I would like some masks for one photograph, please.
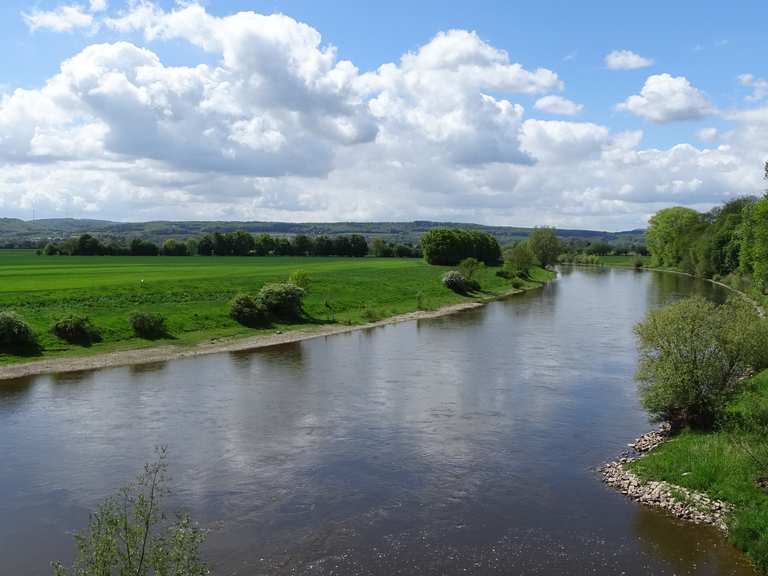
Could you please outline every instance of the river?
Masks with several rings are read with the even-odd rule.
[[[714,530],[685,524],[631,502],[602,485],[594,468],[622,452],[629,441],[650,428],[632,381],[637,359],[632,327],[650,309],[691,292],[722,300],[722,288],[674,274],[604,269],[563,269],[558,280],[538,290],[448,317],[399,324],[247,352],[211,355],[149,365],[34,377],[0,384],[0,573],[17,576],[48,574],[50,559],[72,560],[74,549],[72,532],[83,527],[97,503],[132,478],[160,443],[167,446],[173,493],[168,506],[185,508],[210,531],[204,552],[217,574],[556,574],[753,575],[746,560]]]

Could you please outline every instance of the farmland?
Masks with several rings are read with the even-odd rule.
[[[170,336],[161,343],[188,345],[212,339],[252,335],[328,323],[356,325],[419,309],[432,309],[459,302],[499,296],[512,290],[509,280],[496,276],[493,268],[481,270],[479,280],[484,292],[471,296],[459,296],[442,287],[440,278],[448,268],[429,265],[418,259],[317,257],[40,257],[32,251],[0,250],[0,310],[12,310],[29,322],[39,337],[44,357],[69,356],[152,346],[159,342],[135,338],[128,322],[128,315],[137,310],[156,312],[166,317]],[[305,306],[306,315],[300,323],[288,325],[279,324],[257,330],[241,326],[229,317],[229,302],[236,293],[256,293],[265,283],[286,281],[291,273],[299,270],[306,272],[310,280]],[[86,315],[100,331],[104,340],[87,348],[66,343],[50,333],[51,324],[70,314]],[[0,354],[0,365],[37,358]],[[538,270],[532,276],[539,281],[548,278],[548,273]],[[524,287],[534,287],[536,283],[530,282]]]

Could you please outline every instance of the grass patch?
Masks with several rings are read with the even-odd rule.
[[[729,406],[725,421],[719,431],[708,433],[686,431],[628,466],[644,480],[662,480],[707,494],[712,497],[733,504],[734,510],[729,535],[733,543],[748,554],[763,572],[768,572],[768,491],[759,481],[768,475],[768,385],[768,371],[764,371],[749,382],[746,391]]]
[[[639,258],[643,263],[643,267],[649,267],[651,264],[651,256],[619,255],[615,256],[599,256],[600,261],[604,266],[634,268],[635,262]]]
[[[483,293],[466,296],[456,295],[441,285],[441,277],[450,268],[430,265],[419,259],[319,257],[41,257],[32,251],[0,251],[0,310],[13,310],[25,319],[39,335],[44,357],[74,356],[158,345],[136,337],[127,319],[136,309],[163,315],[174,344],[187,345],[215,338],[226,338],[307,327],[329,322],[353,325],[425,308],[432,309],[461,302],[501,296],[512,289],[509,280],[496,276],[498,268],[488,267],[477,274]],[[303,318],[290,324],[277,322],[270,327],[257,330],[241,325],[230,317],[230,304],[236,293],[255,294],[267,283],[285,282],[296,270],[301,270],[309,280]],[[55,321],[69,315],[85,315],[100,332],[102,340],[87,349],[64,342],[50,333],[49,328]],[[532,288],[553,277],[551,272],[535,270],[522,288]],[[25,361],[17,356],[0,353],[0,365]]]

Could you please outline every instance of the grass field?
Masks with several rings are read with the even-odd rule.
[[[735,509],[729,535],[734,544],[748,553],[763,572],[768,572],[768,443],[765,438],[768,427],[768,370],[750,380],[746,391],[729,407],[727,421],[719,431],[708,433],[684,432],[629,466],[644,480],[662,480],[705,493],[734,505]]]
[[[644,267],[650,266],[651,258],[652,257],[648,256],[620,255],[622,256],[599,256],[600,260],[605,266],[626,267],[634,267],[635,260],[639,257],[642,261]]]
[[[511,290],[510,281],[496,276],[493,268],[484,269],[479,278],[484,293],[471,297],[459,296],[443,287],[439,279],[448,268],[429,265],[418,259],[315,257],[55,257],[36,256],[33,251],[0,250],[0,309],[15,311],[27,320],[39,335],[44,357],[67,356],[149,346],[159,344],[134,337],[127,320],[133,310],[147,310],[165,315],[173,340],[160,343],[191,344],[212,338],[259,334],[259,330],[243,327],[229,318],[229,301],[238,292],[255,294],[264,283],[285,281],[296,270],[306,270],[311,280],[305,304],[307,316],[304,324],[274,326],[263,331],[285,330],[321,323],[360,324],[419,309],[433,309],[454,303],[498,296]],[[85,314],[102,331],[103,341],[87,349],[66,343],[50,334],[50,327],[58,319],[70,313]],[[35,359],[0,353],[0,364]],[[533,278],[542,281],[549,278],[548,273],[538,269]],[[531,281],[526,287],[538,285]]]

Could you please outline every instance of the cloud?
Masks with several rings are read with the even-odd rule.
[[[629,50],[615,50],[605,56],[604,61],[607,68],[613,70],[633,70],[648,67],[654,64],[654,60],[643,57]]]
[[[108,3],[107,0],[90,0],[89,7],[90,11],[94,13],[106,11],[108,7]]]
[[[738,78],[741,85],[752,89],[752,93],[744,98],[748,101],[759,101],[765,99],[768,94],[768,81],[762,79],[756,78],[751,74],[740,74]]]
[[[535,98],[533,109],[549,113],[577,112],[578,105],[556,94],[565,87],[556,71],[520,63],[470,30],[444,30],[393,61],[363,72],[323,41],[320,31],[284,15],[264,15],[248,12],[216,16],[197,4],[181,4],[169,12],[148,1],[134,1],[125,10],[94,16],[91,24],[147,41],[92,44],[61,63],[59,71],[38,87],[0,95],[0,206],[4,215],[25,216],[33,205],[39,214],[143,220],[155,218],[288,220],[293,221],[439,219],[520,225],[541,224],[623,230],[644,225],[649,214],[676,202],[703,209],[730,196],[761,190],[762,152],[768,148],[768,106],[724,112],[734,128],[699,147],[684,142],[664,149],[643,147],[643,131],[617,132],[595,122],[531,119],[524,107]],[[651,76],[640,94],[622,103],[623,109],[660,123],[714,109],[684,77]],[[171,65],[149,47],[168,40],[187,42],[208,54],[186,66]]]
[[[715,108],[698,89],[691,85],[685,77],[674,77],[666,73],[648,77],[639,95],[633,95],[623,102],[615,106],[616,110],[629,112],[658,124],[680,121],[700,119],[715,112]]]
[[[23,19],[30,31],[34,32],[39,29],[47,29],[57,32],[70,32],[79,28],[89,28],[93,23],[93,16],[85,11],[81,5],[64,5],[50,11],[44,11],[35,9],[28,13],[22,13]]]
[[[569,115],[576,115],[582,111],[583,106],[560,96],[554,95],[549,95],[538,99],[534,105],[536,109],[550,114]]]
[[[711,127],[701,129],[697,133],[697,138],[702,141],[707,142],[712,142],[716,140],[719,136],[719,132],[717,128]]]

